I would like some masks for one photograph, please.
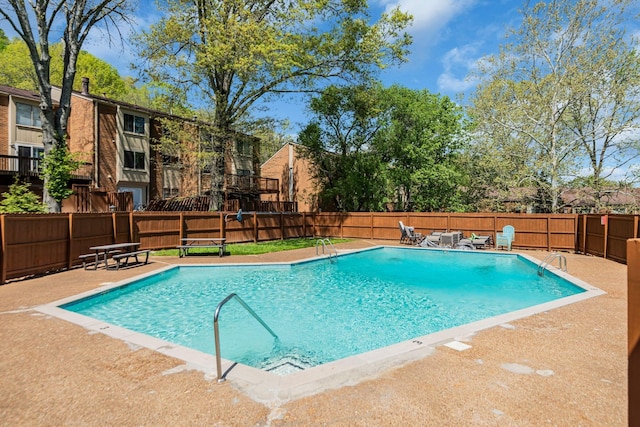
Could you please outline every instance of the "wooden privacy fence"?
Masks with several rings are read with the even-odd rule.
[[[140,249],[154,249],[175,248],[185,237],[225,237],[228,243],[253,242],[303,237],[332,237],[389,240],[398,240],[400,236],[398,222],[402,221],[424,234],[434,231],[461,231],[467,236],[472,233],[493,236],[506,225],[514,225],[516,232],[514,248],[520,249],[576,251],[626,262],[626,240],[639,237],[639,216],[623,215],[511,214],[397,213],[244,213],[242,222],[235,221],[235,213],[205,212],[116,212],[108,213],[32,214],[0,214],[0,285],[9,279],[45,273],[70,268],[80,263],[79,256],[89,252],[91,246],[131,241],[140,242]]]

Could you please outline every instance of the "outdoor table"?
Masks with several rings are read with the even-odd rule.
[[[105,245],[93,246],[88,249],[95,251],[96,256],[96,260],[95,264],[94,269],[97,269],[98,264],[104,263],[106,269],[108,269],[108,259],[110,255],[113,251],[120,250],[135,250],[141,244],[138,242],[127,242],[123,243],[118,243]],[[104,255],[102,259],[100,259],[100,255]]]
[[[214,247],[219,249],[219,256],[223,257],[226,246],[226,238],[208,238],[185,238],[181,239],[182,244],[178,246],[179,252],[179,257],[187,256],[190,248],[210,248]]]

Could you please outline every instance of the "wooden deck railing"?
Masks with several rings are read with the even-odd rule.
[[[5,174],[27,176],[40,176],[41,168],[42,158],[38,157],[30,157],[3,155],[0,155],[0,173]],[[80,179],[91,180],[92,164],[84,162],[77,170],[73,172],[72,177],[76,179]]]
[[[263,177],[252,175],[243,175],[225,174],[224,185],[226,191],[231,192],[256,193],[260,194],[269,193],[277,193],[279,190],[279,180],[277,179]]]

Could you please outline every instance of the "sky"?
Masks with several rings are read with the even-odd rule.
[[[524,0],[368,0],[372,19],[377,20],[383,12],[397,7],[413,16],[413,25],[407,29],[413,38],[408,61],[397,67],[389,67],[380,74],[379,79],[387,86],[397,84],[416,90],[423,89],[449,97],[464,104],[466,98],[474,91],[477,81],[471,76],[480,60],[488,55],[497,54],[509,28],[518,27],[520,22],[519,9],[524,5]],[[122,25],[119,29],[124,37],[124,43],[108,44],[104,33],[94,30],[84,44],[83,49],[114,66],[122,76],[135,76],[129,65],[138,60],[127,38],[135,32],[148,29],[161,16],[153,0],[139,0],[139,4],[132,18],[133,24],[130,28]],[[289,121],[290,127],[279,131],[295,136],[311,118],[306,108],[307,99],[300,95],[268,103],[265,113],[255,112],[256,116],[265,115]],[[10,38],[17,36],[5,21],[0,21],[0,26]]]
[[[497,53],[508,26],[518,26],[519,19],[518,8],[522,5],[522,1],[506,0],[370,0],[371,17],[378,18],[382,12],[397,7],[413,16],[413,25],[407,31],[414,37],[407,62],[398,67],[390,67],[381,73],[380,78],[385,85],[397,84],[414,89],[426,89],[431,92],[449,96],[456,101],[461,94],[468,94],[475,86],[475,81],[466,78],[480,58],[488,54]],[[110,47],[103,40],[104,33],[94,32],[82,48],[116,67],[122,76],[134,75],[128,65],[137,59],[130,46],[118,44]],[[296,133],[309,119],[306,109],[306,102],[303,95],[269,103],[268,114],[279,119],[287,119],[291,124],[289,133]],[[159,13],[153,3],[142,0],[134,17],[135,23],[132,29],[121,29],[125,35],[139,29],[146,29],[159,18]]]

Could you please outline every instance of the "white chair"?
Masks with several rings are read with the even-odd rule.
[[[510,252],[512,248],[512,244],[515,240],[515,231],[514,227],[510,225],[503,226],[503,231],[496,233],[496,250],[500,247],[506,247]]]

